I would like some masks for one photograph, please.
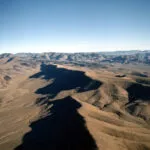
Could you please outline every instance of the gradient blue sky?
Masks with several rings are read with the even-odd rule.
[[[150,49],[150,0],[0,0],[0,53],[9,52],[13,53],[20,52],[67,52],[87,52],[119,50],[125,50]]]

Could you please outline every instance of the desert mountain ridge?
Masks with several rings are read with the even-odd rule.
[[[4,54],[0,55],[0,115],[1,119],[0,126],[0,149],[7,150],[33,150],[31,149],[44,150],[67,150],[118,150],[146,150],[150,149],[150,68],[149,64],[150,58],[150,51],[134,52],[136,53],[124,54],[80,53],[73,54],[55,53],[49,53],[37,54],[33,53],[11,54]]]
[[[133,50],[131,51],[123,51],[105,52],[98,52],[90,53],[92,52],[86,53],[56,53],[52,52],[42,53],[19,53],[15,54],[5,53],[0,55],[0,58],[10,57],[11,58],[18,57],[22,59],[36,60],[37,61],[44,60],[58,62],[73,63],[77,63],[80,65],[87,65],[84,63],[90,63],[94,64],[99,65],[99,63],[121,63],[125,64],[134,63],[142,63],[149,64],[150,62],[150,50],[146,50],[142,51]]]

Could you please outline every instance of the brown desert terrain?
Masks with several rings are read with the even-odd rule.
[[[20,57],[14,57],[13,59],[7,58],[0,58],[0,150],[85,150],[150,150],[150,69],[149,65],[143,64],[122,64],[120,63],[108,64],[107,67],[102,66],[96,67],[76,65],[71,63],[59,63],[47,61],[22,61]]]

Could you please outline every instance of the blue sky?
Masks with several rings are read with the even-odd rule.
[[[150,0],[0,0],[0,53],[9,52],[13,53],[22,52],[69,52],[89,52],[102,51],[121,50],[125,50],[150,49]]]

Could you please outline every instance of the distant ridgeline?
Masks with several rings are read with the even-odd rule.
[[[124,64],[135,63],[141,63],[150,64],[150,50],[144,51],[137,51],[134,50],[130,51],[123,51],[107,52],[103,52],[85,53],[57,53],[53,52],[45,53],[19,53],[15,54],[5,53],[0,55],[0,59],[4,58],[8,58],[11,60],[15,57],[21,58],[21,60],[27,60],[44,61],[48,61],[57,62],[62,63],[60,62],[67,63],[76,63],[82,65],[92,64],[107,63],[120,63]]]

